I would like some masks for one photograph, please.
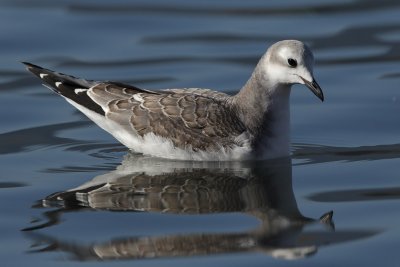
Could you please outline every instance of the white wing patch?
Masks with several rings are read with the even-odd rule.
[[[88,89],[84,89],[78,88],[74,90],[75,94],[77,94],[78,95],[82,93],[86,93]]]

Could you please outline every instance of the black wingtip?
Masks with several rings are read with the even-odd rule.
[[[27,70],[29,71],[40,78],[40,74],[44,69],[45,71],[45,69],[37,65],[27,62],[20,62],[25,65]]]
[[[97,104],[86,94],[79,94],[75,93],[75,89],[88,89],[93,86],[96,82],[88,80],[80,79],[73,76],[60,73],[44,68],[28,62],[20,62],[26,66],[27,70],[39,78],[43,83],[43,84],[54,92],[62,96],[99,114],[104,116],[105,114],[104,110]]]
[[[22,61],[21,63],[25,65],[26,67],[30,68],[34,68],[43,69],[43,68],[37,65],[27,62]]]

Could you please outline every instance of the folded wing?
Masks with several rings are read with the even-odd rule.
[[[232,145],[235,138],[244,131],[244,127],[238,119],[225,103],[228,96],[224,98],[222,93],[217,96],[207,94],[207,91],[201,90],[196,93],[189,88],[187,92],[184,90],[171,90],[158,92],[142,91],[126,88],[120,86],[112,83],[101,83],[91,88],[88,92],[88,96],[104,110],[106,118],[115,122],[127,129],[131,129],[133,134],[137,134],[143,137],[147,134],[152,134],[170,139],[176,147],[183,148],[190,146],[194,150],[213,150]]]

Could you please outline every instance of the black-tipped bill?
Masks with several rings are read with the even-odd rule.
[[[308,81],[302,77],[300,75],[300,77],[303,81],[306,86],[322,101],[324,101],[324,96],[321,88],[315,80],[313,78],[312,82]]]

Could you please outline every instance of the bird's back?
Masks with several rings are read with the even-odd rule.
[[[27,63],[28,69],[41,79],[49,87],[63,97],[102,128],[111,134],[124,145],[135,151],[156,156],[183,159],[222,160],[238,158],[242,154],[232,151],[240,149],[244,154],[249,152],[248,138],[245,134],[245,129],[231,105],[227,94],[206,89],[195,88],[181,89],[169,89],[157,91],[144,90],[133,86],[115,82],[104,82],[88,81],[48,70],[32,64]]]

